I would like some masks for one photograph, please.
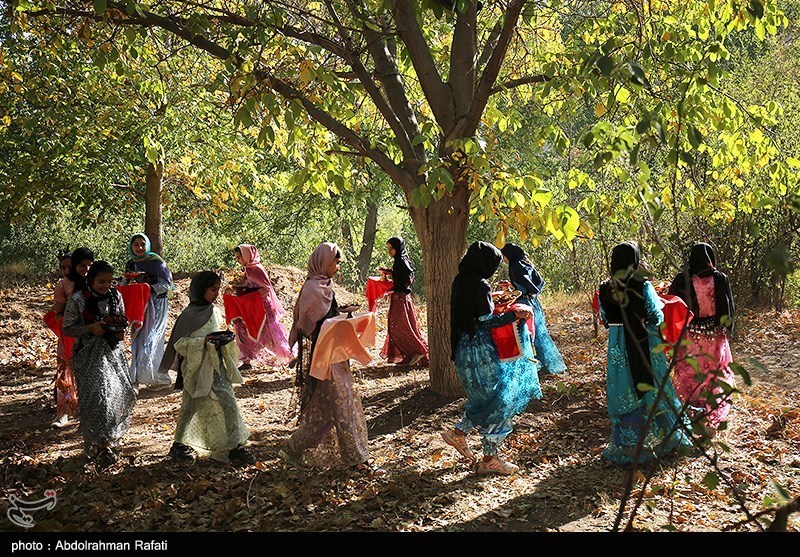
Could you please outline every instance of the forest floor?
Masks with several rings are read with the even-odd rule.
[[[543,297],[549,328],[569,367],[559,376],[541,375],[544,398],[530,403],[501,450],[522,469],[512,477],[477,476],[438,435],[459,419],[464,399],[441,398],[428,388],[428,370],[384,364],[378,356],[386,320],[386,302],[378,312],[379,335],[372,366],[353,365],[368,424],[371,457],[389,472],[385,478],[368,478],[333,463],[329,469],[298,470],[287,465],[276,454],[295,427],[288,417],[292,404],[294,370],[263,366],[246,373],[244,384],[234,387],[257,463],[242,468],[202,459],[191,465],[176,465],[166,456],[172,442],[181,393],[141,389],[118,465],[102,473],[86,462],[76,423],[59,430],[49,427],[55,415],[52,393],[55,364],[55,336],[45,329],[40,316],[51,308],[52,285],[5,284],[0,291],[0,499],[4,515],[12,495],[26,501],[42,498],[44,490],[55,489],[58,504],[52,509],[34,511],[35,531],[295,531],[599,532],[612,530],[620,505],[627,471],[601,459],[610,428],[605,409],[605,330],[595,338],[588,295]],[[719,453],[717,465],[727,482],[713,488],[707,476],[713,467],[702,457],[673,459],[662,464],[650,481],[632,525],[635,530],[752,531],[761,527],[750,521],[737,499],[754,515],[779,498],[777,485],[796,496],[800,489],[800,311],[740,311],[732,352],[752,375],[752,386],[745,387],[740,377],[727,430],[716,437],[730,449]],[[287,309],[286,326],[304,273],[292,268],[269,268],[278,296]],[[181,278],[170,304],[170,324],[187,302],[188,278]],[[338,302],[364,302],[363,296],[338,291]],[[800,515],[791,515],[788,530],[800,532]],[[2,516],[0,530],[21,530]],[[644,477],[637,471],[635,497]],[[419,306],[420,323],[426,323],[424,306]],[[633,497],[626,507],[624,525],[632,507]],[[479,447],[477,435],[470,437],[475,450]]]

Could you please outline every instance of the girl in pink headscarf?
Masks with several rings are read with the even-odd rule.
[[[236,285],[235,295],[242,295],[258,290],[263,306],[265,315],[259,327],[257,337],[252,336],[242,319],[235,319],[232,323],[237,334],[236,338],[240,353],[241,370],[252,369],[252,360],[265,360],[271,363],[288,363],[293,357],[287,338],[286,330],[279,321],[284,314],[284,310],[275,293],[265,268],[261,263],[258,250],[253,244],[243,244],[234,249],[234,254],[237,262],[244,267],[245,277],[242,285]]]

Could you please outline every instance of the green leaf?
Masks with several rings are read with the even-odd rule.
[[[715,472],[708,472],[703,478],[702,482],[708,489],[713,491],[720,484],[720,480],[718,476]]]
[[[780,504],[785,504],[789,502],[792,498],[788,492],[784,487],[779,484],[773,479],[772,483],[778,495]]]
[[[93,0],[93,4],[95,12],[98,16],[102,14],[106,11],[107,7],[107,0]]]
[[[746,385],[749,386],[752,384],[750,375],[743,366],[739,363],[734,361],[735,362],[731,362],[730,367],[734,374],[742,377]]]
[[[645,392],[652,391],[654,390],[654,386],[646,383],[637,383],[636,387],[639,392]]]
[[[688,139],[693,148],[696,149],[702,144],[703,140],[703,136],[701,132],[692,124],[690,124],[688,130]]]
[[[609,75],[613,70],[615,66],[615,63],[612,57],[606,56],[601,56],[596,63],[596,65],[603,75]]]
[[[764,15],[764,4],[759,0],[750,0],[749,4],[747,8],[747,11],[756,18],[762,18]]]

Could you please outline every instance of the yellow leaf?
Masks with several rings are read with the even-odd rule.
[[[595,107],[595,113],[597,117],[601,117],[605,114],[607,113],[607,109],[605,105],[601,102],[598,102]]]

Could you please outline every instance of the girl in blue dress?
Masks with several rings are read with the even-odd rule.
[[[529,400],[542,398],[538,375],[539,363],[533,359],[530,334],[524,321],[533,316],[529,306],[519,305],[510,311],[495,316],[489,279],[496,271],[502,259],[502,253],[494,246],[484,242],[473,242],[459,264],[459,271],[453,282],[451,296],[451,354],[458,376],[467,395],[463,418],[454,428],[441,433],[442,439],[474,463],[475,458],[467,442],[467,435],[474,427],[480,430],[484,458],[477,464],[476,473],[510,475],[518,471],[519,467],[498,457],[498,447],[512,430],[512,418],[526,409]],[[517,359],[501,361],[497,348],[492,339],[491,328],[514,323],[519,335],[520,355]]]
[[[681,406],[669,376],[669,368],[663,350],[652,351],[662,342],[658,327],[663,320],[662,303],[651,283],[639,271],[640,256],[638,248],[634,242],[624,242],[614,247],[611,253],[610,271],[611,278],[602,283],[599,289],[600,317],[608,332],[607,365],[607,408],[612,430],[608,446],[602,456],[615,464],[625,465],[633,463],[636,446],[640,438],[644,436],[643,447],[637,463],[645,463],[666,455],[681,446],[691,447],[691,442],[685,433],[690,421],[680,412]],[[647,424],[650,412],[654,416]]]
[[[167,388],[172,384],[169,375],[158,373],[158,368],[165,350],[165,340],[168,312],[168,295],[173,286],[171,273],[163,259],[151,249],[151,242],[145,233],[137,233],[131,237],[128,248],[130,258],[125,267],[125,273],[140,273],[136,279],[124,279],[123,283],[128,285],[129,281],[150,284],[150,298],[147,305],[144,322],[140,328],[132,332],[130,375],[134,385],[142,384],[150,386]]]
[[[523,292],[518,302],[532,306],[535,328],[534,342],[535,358],[541,362],[543,371],[552,374],[558,374],[565,371],[567,367],[562,356],[548,332],[546,326],[544,311],[538,297],[546,283],[529,260],[521,247],[512,243],[507,243],[501,250],[503,256],[509,267],[509,278],[515,289]]]

